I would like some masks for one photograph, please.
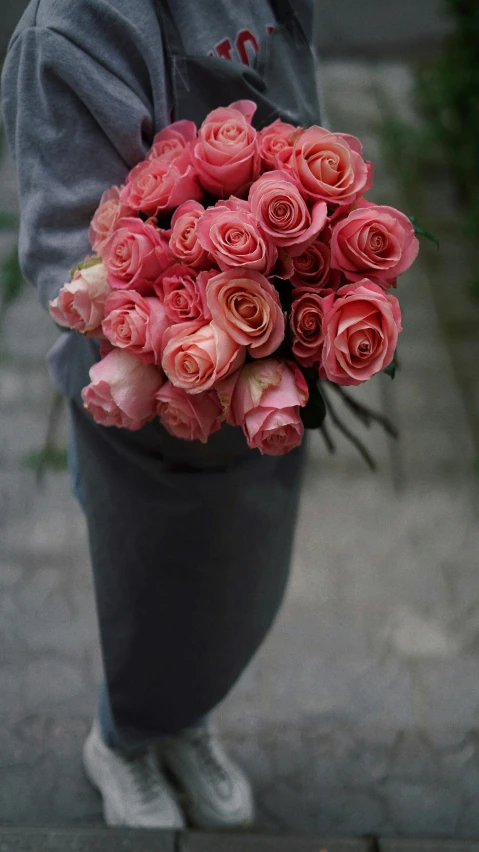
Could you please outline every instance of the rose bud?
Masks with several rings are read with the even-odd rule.
[[[100,361],[92,366],[89,372],[91,383],[80,392],[84,407],[100,425],[121,427],[134,432],[154,418],[156,410],[155,394],[163,383],[164,378],[162,372],[156,366],[143,364],[141,360],[119,349],[113,349]]]
[[[303,439],[304,429],[300,414],[300,407],[305,406],[308,399],[307,383],[296,364],[273,358],[269,358],[247,364],[240,372],[233,389],[229,411],[228,422],[242,427],[249,447],[269,455],[283,455],[299,445]]]
[[[51,316],[59,325],[78,331],[91,337],[102,337],[101,326],[104,315],[104,304],[112,289],[106,279],[106,271],[103,263],[97,262],[75,271],[72,280],[62,287],[57,297],[48,303]]]

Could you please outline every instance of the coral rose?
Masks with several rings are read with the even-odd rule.
[[[126,350],[131,354],[140,358],[145,363],[161,363],[163,334],[170,324],[164,307],[156,296],[144,297],[134,290],[114,291],[108,298],[105,305],[105,318],[102,324],[103,333],[113,346]]]
[[[244,362],[246,350],[213,321],[206,325],[202,325],[197,322],[184,323],[172,326],[166,332],[163,339],[164,347],[162,363],[163,369],[172,384],[189,392],[195,394],[211,389],[217,381],[240,367]]]
[[[194,200],[201,201],[203,193],[190,160],[189,151],[185,150],[181,155],[172,160],[158,158],[142,162],[135,166],[129,174],[125,185],[121,192],[121,200],[137,213],[141,212],[149,216],[158,216],[171,211],[185,201]]]
[[[232,194],[240,196],[246,194],[251,183],[259,176],[260,164],[256,130],[251,126],[251,119],[257,106],[253,102],[243,101],[226,108],[221,107],[210,112],[199,129],[197,141],[193,147],[192,160],[197,174],[202,185],[207,192],[218,198],[226,198]]]
[[[162,272],[172,263],[173,257],[170,251],[167,240],[155,226],[136,217],[127,217],[119,221],[112,237],[107,244],[104,250],[103,257],[107,273],[107,279],[113,289],[127,289],[134,288],[144,293],[151,292],[153,284],[157,281]]]
[[[111,289],[106,279],[106,271],[102,262],[93,263],[87,260],[87,265],[81,269],[75,271],[72,280],[62,287],[57,297],[48,303],[51,317],[60,325],[92,336],[101,336],[101,325],[104,315],[104,306]]]
[[[218,399],[216,392],[212,390],[196,394],[189,393],[175,386],[167,380],[156,394],[157,414],[164,428],[173,436],[184,440],[198,440],[202,443],[206,443],[211,434],[219,430],[224,419],[222,407]]]
[[[404,214],[392,207],[375,205],[364,201],[361,205],[357,204],[347,217],[340,220],[333,229],[331,244],[331,260],[332,266],[340,269],[349,280],[357,280],[373,274],[385,280],[385,287],[390,279],[394,279],[408,269],[416,258],[419,250],[419,243],[410,220]]]
[[[276,169],[280,168],[278,161],[278,154],[282,151],[287,151],[292,152],[294,141],[301,132],[302,129],[283,122],[278,118],[274,122],[258,132],[258,144],[260,156],[265,170]]]
[[[113,349],[102,360],[91,367],[90,374],[91,383],[81,391],[84,407],[100,425],[121,427],[133,431],[138,430],[155,416],[156,408],[155,395],[161,386],[164,379],[161,372],[156,366],[143,364],[141,360],[119,349]]]
[[[317,293],[303,292],[292,303],[290,319],[290,323],[293,334],[292,349],[293,353],[300,364],[306,367],[312,366],[319,362],[323,343],[323,315],[324,311],[323,300]]]
[[[268,455],[283,455],[300,444],[305,433],[299,409],[308,402],[308,389],[305,379],[298,367],[293,362],[286,362],[273,358],[269,358],[248,364],[241,370],[232,390],[231,403],[227,420],[233,425],[242,426],[249,447]]]
[[[197,234],[197,223],[205,211],[202,205],[195,201],[188,201],[179,206],[173,215],[171,222],[170,249],[180,262],[196,269],[208,269],[211,265],[211,259],[199,241]]]
[[[117,224],[120,219],[127,216],[132,212],[128,206],[122,203],[120,195],[122,187],[113,186],[105,191],[102,196],[98,207],[91,221],[89,232],[89,241],[94,251],[101,255]]]
[[[322,237],[313,242],[299,255],[292,259],[293,269],[291,276],[291,282],[296,289],[305,289],[309,291],[320,291],[330,288],[334,290],[339,286],[341,276],[338,270],[331,270],[330,265],[331,261],[329,244]]]
[[[310,243],[314,241],[327,222],[327,205],[322,200],[313,204],[310,211],[295,181],[287,172],[274,170],[266,173],[251,186],[249,194],[249,201],[252,213],[264,235],[276,245],[286,249],[292,257],[301,254]]]
[[[340,288],[337,293],[324,299],[323,333],[324,339],[321,362],[321,375],[332,382],[342,385],[359,385],[387,367],[392,361],[396,347],[398,335],[401,330],[401,314],[398,300],[395,296],[384,293],[380,286],[366,278],[354,284],[349,284]]]
[[[148,161],[155,159],[161,159],[170,162],[175,160],[191,147],[191,143],[195,140],[197,132],[196,126],[193,121],[181,120],[171,124],[163,129],[155,135],[152,146],[146,157]]]
[[[334,133],[317,126],[312,126],[299,136],[294,145],[292,155],[288,151],[279,153],[278,158],[296,177],[303,192],[312,199],[325,201],[329,207],[349,205],[372,186],[372,164],[363,160],[361,144],[357,138],[346,134]]]
[[[198,239],[203,247],[213,258],[221,270],[244,266],[266,275],[270,273],[276,264],[278,253],[275,245],[261,233],[255,218],[245,202],[243,209],[239,208],[236,200],[221,202],[205,211],[198,222],[197,229]]]
[[[285,327],[284,317],[278,293],[272,283],[264,275],[249,269],[237,268],[221,272],[209,281],[206,290],[207,303],[211,311],[213,320],[237,342],[247,347],[251,357],[261,358],[271,354],[276,350],[284,339]]]
[[[160,282],[155,288],[163,303],[170,323],[181,323],[196,320],[200,320],[206,323],[211,319],[211,313],[206,302],[206,286],[209,280],[218,274],[217,270],[198,272],[190,267],[174,264],[165,271]]]

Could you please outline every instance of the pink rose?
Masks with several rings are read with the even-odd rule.
[[[331,275],[330,264],[330,249],[328,244],[322,239],[317,239],[312,243],[299,255],[292,259],[293,265],[293,273],[291,277],[291,281],[295,288],[303,288],[311,290],[319,291],[327,287],[334,286],[337,279],[339,282],[339,274],[336,269]],[[333,281],[329,280],[333,277]]]
[[[171,222],[172,227],[169,245],[172,252],[181,263],[196,269],[208,269],[211,265],[211,260],[199,241],[197,234],[197,225],[200,218],[205,211],[202,205],[195,201],[189,201],[179,206],[173,215]]]
[[[285,332],[285,321],[278,293],[272,283],[263,275],[250,269],[238,268],[221,272],[209,281],[206,290],[206,298],[214,321],[238,343],[246,347],[253,358],[261,358],[273,353],[283,341]]]
[[[372,167],[370,163],[363,160],[361,143],[355,137],[340,133],[332,133],[325,129],[317,126],[312,126],[298,137],[291,156],[288,151],[278,154],[279,162],[285,164],[295,175],[303,192],[310,198],[327,202],[328,206],[349,205],[360,195],[368,190],[372,184]]]
[[[144,293],[152,290],[152,286],[173,260],[167,240],[155,226],[136,217],[129,217],[120,220],[114,233],[104,250],[103,257],[107,273],[107,279],[113,289],[137,289]]]
[[[386,288],[390,279],[394,279],[408,269],[417,257],[419,246],[412,224],[404,214],[392,207],[374,205],[366,202],[364,206],[356,204],[355,209],[337,223],[333,231],[331,245],[331,265],[341,270],[347,278],[354,281],[372,274],[384,279]]]
[[[264,237],[259,229],[255,218],[245,202],[243,209],[238,209],[237,199],[221,202],[205,211],[198,222],[197,229],[198,239],[203,247],[214,259],[221,270],[244,266],[266,275],[270,273],[276,264],[278,253],[276,248],[271,241]]]
[[[100,262],[75,271],[71,282],[65,284],[61,289],[57,297],[48,303],[51,317],[60,325],[92,336],[101,336],[101,324],[103,319],[105,301],[112,289],[107,281],[104,264]]]
[[[134,431],[138,430],[155,416],[156,408],[155,395],[163,383],[163,375],[157,367],[143,364],[141,360],[119,349],[113,349],[99,362],[93,365],[89,372],[91,383],[83,389],[81,394],[84,406],[98,424],[105,426],[115,426]]]
[[[211,313],[206,302],[206,286],[209,280],[217,274],[217,270],[198,272],[190,267],[174,264],[165,271],[160,282],[156,287],[156,291],[162,300],[170,323],[183,323],[188,321],[199,320],[206,324],[211,318]]]
[[[196,139],[197,131],[196,125],[192,121],[182,120],[173,123],[163,129],[155,135],[152,146],[147,156],[146,160],[160,159],[171,162],[180,156],[190,147],[192,142]]]
[[[114,291],[108,298],[105,305],[105,318],[102,324],[102,329],[105,336],[114,346],[126,350],[132,355],[140,358],[145,364],[152,363],[160,364],[162,352],[162,341],[163,335],[169,325],[169,321],[164,307],[156,296],[144,297],[134,290]]]
[[[293,301],[291,309],[290,322],[293,335],[292,350],[298,362],[305,367],[309,367],[319,362],[323,345],[323,315],[324,311],[323,300],[319,294],[303,292]]]
[[[278,162],[278,154],[282,151],[287,151],[292,152],[295,139],[301,129],[277,119],[258,133],[258,144],[260,156],[265,170],[281,168]]]
[[[89,232],[89,240],[92,247],[95,252],[101,255],[120,218],[130,215],[131,211],[127,206],[122,203],[120,196],[121,188],[114,186],[104,192],[101,198],[100,203],[91,221]]]
[[[185,440],[198,440],[205,444],[211,434],[219,430],[224,419],[222,408],[216,393],[212,390],[193,395],[167,381],[156,394],[157,414],[164,428],[175,437]]]
[[[217,381],[239,368],[244,362],[246,350],[241,346],[226,332],[213,321],[206,325],[202,325],[197,322],[184,323],[170,327],[165,334],[162,367],[173,385],[195,394],[211,389]]]
[[[245,195],[251,183],[259,176],[260,164],[256,131],[251,125],[251,118],[256,107],[252,102],[244,101],[227,108],[219,107],[208,114],[198,133],[198,139],[193,148],[192,160],[201,184],[207,192],[218,198],[227,198],[230,194]],[[249,110],[240,105],[250,104]]]
[[[232,425],[242,425],[250,449],[258,449],[262,454],[275,455],[283,455],[300,444],[305,433],[299,410],[308,401],[308,389],[305,379],[298,367],[292,362],[287,363],[274,358],[269,358],[247,364],[240,372],[233,389],[228,419]]]
[[[337,293],[324,299],[324,310],[323,327],[324,341],[321,363],[321,374],[332,382],[342,385],[359,385],[387,367],[392,361],[396,347],[398,335],[401,330],[401,315],[399,303],[396,297],[384,293],[380,286],[367,279],[343,286]]]
[[[287,249],[289,254],[293,257],[302,253],[309,244],[314,241],[327,222],[327,205],[324,201],[315,202],[310,210],[293,178],[286,171],[271,171],[266,173],[252,185],[249,194],[249,201],[252,213],[263,233],[276,245]]]
[[[124,188],[121,193],[121,200],[136,212],[141,212],[150,216],[157,216],[171,211],[183,202],[190,200],[200,201],[203,196],[203,192],[199,184],[193,167],[190,162],[189,151],[185,152],[171,161],[164,159],[155,159],[148,161],[144,161],[135,166],[129,174]]]

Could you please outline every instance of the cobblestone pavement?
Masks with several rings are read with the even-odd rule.
[[[359,835],[368,834],[479,837],[479,624],[478,517],[471,434],[438,325],[426,270],[421,263],[400,283],[405,327],[401,343],[401,370],[395,382],[384,378],[358,390],[358,395],[388,412],[401,425],[401,442],[393,446],[375,431],[367,438],[380,463],[379,474],[370,474],[348,445],[339,440],[337,457],[326,455],[319,435],[312,435],[292,576],[287,601],[264,647],[217,714],[217,721],[232,751],[252,775],[259,802],[258,830]],[[24,463],[25,455],[41,443],[46,424],[50,394],[42,358],[55,333],[29,292],[11,311],[3,334],[0,370],[0,638],[0,823],[26,824],[45,823],[95,824],[101,821],[100,803],[81,772],[80,748],[92,714],[101,670],[84,520],[70,493],[67,474],[49,474],[39,491]],[[377,167],[376,200],[403,206],[399,192],[383,162],[377,126],[380,115],[375,88],[386,90],[399,112],[408,112],[409,75],[405,65],[333,62],[323,64],[324,89],[332,127],[359,134]],[[2,173],[2,203],[14,205],[14,182],[10,165]]]

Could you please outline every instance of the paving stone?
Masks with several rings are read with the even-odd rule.
[[[477,806],[477,787],[476,789],[474,800],[467,803],[463,808],[460,815],[457,826],[457,835],[462,838],[470,838],[475,841],[479,836],[479,810]],[[476,848],[472,847],[468,852],[479,852],[479,844],[476,843]]]
[[[74,665],[68,665],[52,658],[41,658],[27,665],[25,679],[25,702],[24,706],[27,711],[31,709],[40,709],[52,703],[60,703],[67,699],[77,698],[85,689],[85,685],[80,668]]]
[[[26,715],[19,701],[16,707],[16,713],[3,713],[0,717],[0,763],[5,766],[31,765],[38,763],[45,753],[51,722],[46,716],[38,714]]]
[[[275,826],[275,830],[283,833],[294,834],[314,833],[318,829],[316,808],[305,794],[305,788],[300,779],[292,775],[288,780],[272,775],[267,789],[261,790],[258,794],[258,806],[261,813],[266,815]],[[301,768],[297,767],[300,776]],[[296,784],[300,789],[295,789]]]
[[[460,793],[450,787],[442,787],[436,784],[432,785],[424,781],[417,783],[387,781],[384,786],[387,797],[389,813],[396,833],[400,835],[405,835],[449,837],[454,836],[460,812]]]
[[[343,762],[342,774],[348,787],[361,788],[365,789],[370,786],[372,788],[387,777],[389,771],[390,759],[390,752],[383,746],[378,746],[372,747],[365,744],[359,744],[356,738],[355,745],[355,753],[351,754],[348,760]]]
[[[418,732],[407,731],[400,734],[390,757],[389,773],[390,777],[404,780],[431,779],[437,776],[437,767],[434,753],[430,746]]]
[[[425,697],[425,717],[429,731],[439,728],[443,729],[449,726],[459,728],[465,732],[474,730],[479,721],[479,697],[477,693],[477,684],[479,680],[479,660],[475,658],[466,659],[456,658],[446,661],[429,661],[425,665],[422,661],[417,664],[415,678],[421,681],[422,687]]]
[[[254,852],[294,852],[368,852],[371,848],[369,842],[360,840],[319,837],[282,836],[269,838],[261,835],[252,836],[247,834],[239,835],[216,835],[204,833],[187,833],[179,834],[179,852],[246,852],[250,850]]]
[[[0,565],[0,587],[5,588],[14,586],[20,582],[24,573],[22,565],[9,564],[5,562]]]
[[[471,842],[462,842],[459,840],[408,840],[381,839],[379,845],[380,852],[479,852],[479,843]]]
[[[22,410],[28,409],[34,406],[43,408],[46,401],[51,395],[51,387],[45,367],[40,368],[36,365],[27,369],[23,366],[14,363],[2,366],[0,376],[0,404],[4,410],[8,406],[16,406]]]
[[[354,67],[351,56],[367,57],[371,55],[388,56],[395,50],[417,51],[427,46],[440,44],[440,40],[448,30],[449,22],[442,13],[442,6],[438,0],[425,0],[420,7],[412,0],[405,0],[399,5],[384,6],[371,0],[365,0],[360,7],[352,0],[342,0],[340,5],[331,0],[325,0],[317,8],[317,26],[319,50],[329,57],[344,56],[343,64]]]
[[[11,766],[2,770],[2,782],[0,786],[0,824],[27,825],[32,822],[43,822],[45,808],[43,807],[45,800],[49,795],[53,782],[51,772],[47,767],[43,767],[40,773],[34,771],[35,767],[28,766],[27,772],[23,765]],[[2,846],[0,841],[0,852],[9,852],[9,847]]]
[[[22,683],[17,670],[16,671],[12,666],[0,668],[0,685],[1,707],[2,712],[6,713],[14,711],[21,703],[22,697]]]
[[[4,323],[2,334],[2,348],[16,358],[19,363],[24,363],[29,365],[43,363],[48,351],[60,334],[49,316],[40,306],[33,288],[27,287],[22,294],[21,298],[9,308],[8,321]],[[42,404],[47,411],[47,401]],[[35,317],[35,325],[32,324],[32,317]]]
[[[384,631],[384,637],[394,650],[403,657],[414,658],[451,658],[457,655],[459,648],[458,638],[449,634],[447,625],[443,624],[440,619],[424,617],[408,608],[401,606],[394,614]]]
[[[44,829],[36,828],[12,829],[0,827],[0,852],[105,852],[106,848],[110,852],[175,852],[175,837],[173,832],[148,830],[106,829],[58,828]]]

